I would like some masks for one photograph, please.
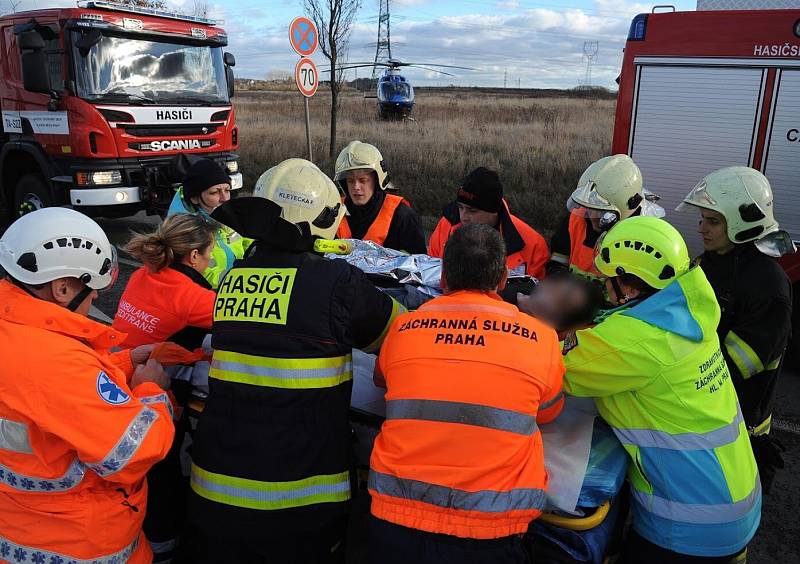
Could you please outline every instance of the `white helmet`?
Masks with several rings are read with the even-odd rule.
[[[773,194],[768,180],[760,171],[744,166],[731,166],[713,172],[700,181],[677,208],[677,212],[693,208],[703,208],[718,212],[726,218],[728,239],[735,244],[756,241],[757,247],[765,253],[774,256],[779,256],[794,249],[788,233],[780,230],[773,211]]]
[[[621,220],[631,216],[642,204],[645,198],[642,183],[642,176],[639,168],[629,156],[621,154],[601,158],[589,166],[579,179],[577,187],[568,200],[567,207],[571,211],[581,208],[616,214],[617,219]]]
[[[90,289],[101,290],[110,287],[116,280],[118,269],[116,251],[99,225],[88,217],[72,209],[53,207],[40,209],[20,217],[7,230],[0,239],[0,265],[10,277],[24,284],[37,285],[68,277],[77,278]]]
[[[313,234],[326,239],[333,239],[345,212],[345,208],[335,184],[315,164],[303,159],[293,158],[284,161],[263,173],[256,182],[253,195],[273,201],[282,207],[282,217],[293,224],[308,223]]]
[[[389,182],[388,173],[381,153],[376,147],[370,144],[356,140],[351,142],[341,151],[336,160],[334,180],[346,191],[346,176],[349,171],[369,169],[376,173],[377,180],[377,185],[380,189],[385,190],[389,187]]]

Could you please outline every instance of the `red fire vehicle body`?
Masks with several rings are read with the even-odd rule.
[[[100,1],[87,1],[74,8],[43,9],[7,15],[0,19],[0,188],[0,197],[9,219],[37,208],[55,205],[71,205],[87,214],[116,217],[130,215],[144,209],[149,213],[164,212],[193,158],[208,157],[225,166],[235,190],[243,184],[238,165],[238,131],[231,99],[234,93],[233,56],[223,51],[228,35],[211,20]]]
[[[707,174],[723,166],[744,165],[759,169],[769,178],[775,195],[775,216],[796,241],[800,238],[800,10],[712,10],[691,12],[662,12],[636,15],[631,25],[623,59],[612,151],[629,154],[641,168],[646,188],[661,196],[670,221],[682,231],[695,255],[702,249],[696,230],[698,216],[673,211],[694,185]],[[794,282],[800,281],[800,253],[783,257],[782,263]]]

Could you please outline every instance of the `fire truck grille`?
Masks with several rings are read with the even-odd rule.
[[[210,123],[202,124],[172,125],[135,125],[118,123],[117,127],[125,130],[128,135],[139,137],[157,137],[180,136],[192,136],[209,135],[217,131],[219,125]]]

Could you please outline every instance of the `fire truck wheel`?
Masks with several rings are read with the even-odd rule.
[[[15,190],[15,195],[13,212],[17,218],[38,209],[53,206],[53,200],[51,192],[44,178],[38,174],[28,174],[21,177],[18,181]]]

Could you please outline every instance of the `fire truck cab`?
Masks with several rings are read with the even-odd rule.
[[[682,231],[694,255],[703,251],[695,215],[673,211],[685,195],[709,172],[730,165],[746,165],[762,171],[769,179],[775,196],[774,212],[782,228],[787,230],[795,241],[800,240],[800,9],[723,10],[731,0],[699,0],[697,11],[643,13],[633,19],[624,53],[612,149],[616,153],[628,153],[641,168],[646,187],[661,197],[670,222]],[[781,259],[793,282],[800,280],[800,252]],[[788,0],[737,0],[734,5],[785,5]]]
[[[115,217],[131,215],[143,209],[152,214],[165,211],[188,166],[197,157],[208,157],[220,163],[229,173],[233,190],[243,186],[237,156],[238,134],[231,98],[234,93],[233,56],[223,51],[228,35],[211,20],[103,1],[86,1],[73,8],[52,8],[11,14],[0,18],[0,199],[9,219],[41,207],[67,204],[88,214]]]

